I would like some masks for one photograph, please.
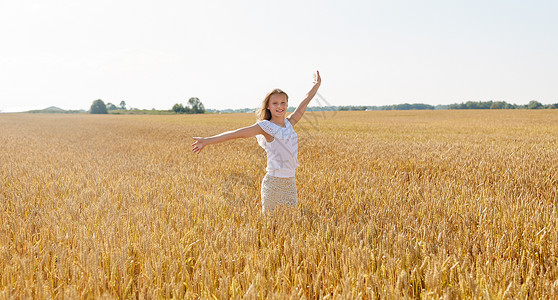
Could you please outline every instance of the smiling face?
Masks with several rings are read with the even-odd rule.
[[[270,111],[272,118],[285,118],[286,110],[287,112],[288,103],[287,96],[284,94],[272,94],[269,100],[267,108]]]

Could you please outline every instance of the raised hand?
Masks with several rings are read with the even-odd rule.
[[[320,85],[321,83],[321,78],[319,72],[320,71],[316,71],[316,73],[314,75],[314,85]]]

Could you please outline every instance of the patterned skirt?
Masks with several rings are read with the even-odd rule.
[[[261,187],[262,209],[262,213],[271,212],[279,205],[297,206],[297,191],[295,177],[291,177],[287,178],[277,177],[266,174],[263,179]]]

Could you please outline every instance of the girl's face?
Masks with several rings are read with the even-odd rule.
[[[287,97],[283,94],[272,94],[269,100],[267,109],[269,109],[271,113],[272,117],[283,118],[284,118],[287,110],[288,104]]]

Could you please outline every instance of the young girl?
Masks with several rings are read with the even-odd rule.
[[[210,137],[194,137],[193,152],[200,153],[205,146],[238,138],[247,138],[256,136],[258,143],[267,152],[267,172],[263,179],[261,188],[262,212],[272,212],[277,205],[297,205],[297,193],[295,179],[295,170],[298,165],[298,148],[297,135],[293,128],[302,117],[308,105],[316,93],[321,84],[321,80],[318,70],[314,76],[314,85],[294,112],[286,117],[286,113],[288,105],[288,95],[280,89],[275,89],[268,93],[262,103],[262,107],[256,112],[258,122],[254,125],[226,132]]]

